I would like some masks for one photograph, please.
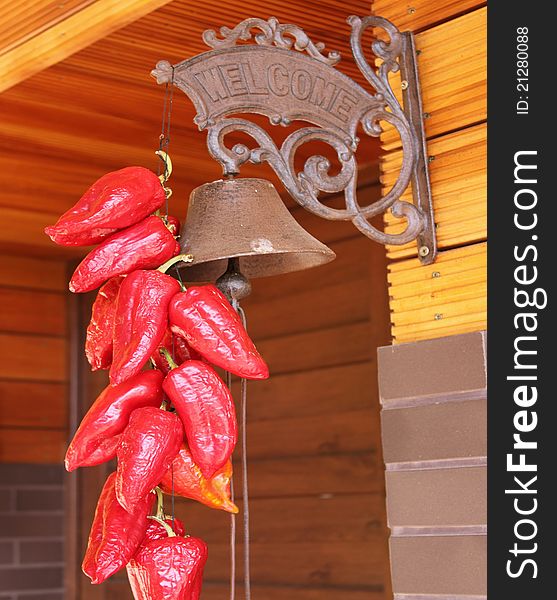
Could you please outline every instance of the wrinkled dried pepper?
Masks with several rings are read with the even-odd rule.
[[[114,321],[113,340],[113,358],[110,370],[110,380],[113,385],[119,384],[140,372],[160,343],[167,330],[168,320],[167,314],[169,301],[181,289],[178,281],[166,274],[156,271],[137,270],[126,277],[120,288]]]
[[[205,477],[210,478],[229,461],[237,441],[237,425],[234,404],[229,390],[214,370],[204,362],[190,360],[171,370],[163,382],[163,388],[182,421],[191,455]],[[167,357],[171,365],[171,359]]]
[[[160,217],[151,216],[138,223],[126,229],[113,234],[92,250],[78,266],[72,276],[69,286],[70,291],[78,293],[87,292],[95,289],[112,277],[127,274],[139,269],[147,269],[156,268],[169,259],[179,253],[179,246],[171,232]]]
[[[219,509],[234,513],[238,513],[238,508],[232,501],[230,495],[230,484],[232,476],[232,464],[230,460],[209,479],[205,478],[200,469],[195,463],[187,445],[183,444],[178,455],[173,462],[171,467],[161,480],[159,487],[167,494],[174,494],[200,502],[212,508]]]
[[[202,286],[193,286],[175,296],[169,304],[169,319],[172,331],[184,338],[190,346],[212,363],[239,376],[251,379],[266,379],[269,374],[268,368],[243,326],[239,317],[224,295],[212,284]]]
[[[178,365],[187,360],[200,360],[201,358],[199,354],[189,346],[185,340],[176,334],[172,333],[170,329],[167,329],[159,345],[151,357],[157,369],[167,374],[171,369],[166,356],[161,353],[162,349],[166,349]]]
[[[146,531],[149,524],[147,517],[152,509],[155,499],[155,494],[149,492],[136,503],[134,513],[129,513],[121,507],[116,497],[115,490],[116,473],[112,473],[107,479],[100,495],[90,533],[87,550],[82,565],[82,570],[91,580],[95,584],[99,584],[125,566],[136,552],[140,544],[144,540]]]
[[[141,546],[127,566],[128,577],[135,600],[199,600],[201,589],[203,571],[207,558],[207,546],[200,538],[173,536],[162,539],[149,541]]]
[[[128,512],[132,512],[148,491],[154,488],[160,481],[177,455],[183,441],[184,433],[182,424],[178,415],[153,407],[137,408],[132,414],[127,427],[121,437],[120,444],[117,451],[118,465],[115,485],[117,498],[120,503]]]
[[[123,280],[121,275],[108,280],[99,290],[92,308],[91,319],[86,331],[85,353],[88,361],[93,371],[109,368],[112,362],[113,350],[113,329],[118,293]]]
[[[74,246],[97,244],[116,231],[134,225],[162,206],[166,198],[164,190],[158,177],[151,171],[143,167],[133,166],[105,174],[90,187],[76,204],[59,218],[56,224],[45,228],[45,232],[56,244]]]
[[[72,471],[79,467],[92,466],[106,462],[116,456],[117,443],[112,439],[124,431],[134,410],[148,406],[159,407],[163,399],[162,388],[163,375],[156,370],[143,372],[119,385],[106,387],[94,402],[81,422],[67,450],[65,462],[67,471]]]
[[[149,522],[142,545],[150,541],[168,538],[168,527],[172,529],[177,536],[185,536],[185,528],[183,522],[177,518],[172,519],[167,517],[163,520],[166,523],[167,527],[158,521],[151,518],[149,518]]]

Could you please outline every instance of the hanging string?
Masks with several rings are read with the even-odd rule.
[[[241,391],[241,442],[242,464],[242,486],[243,508],[244,573],[244,588],[245,600],[251,600],[250,554],[250,521],[248,483],[247,442],[247,380],[243,377],[240,381]],[[247,331],[247,321],[245,313],[237,301],[235,307],[241,318],[243,326]]]
[[[161,132],[159,136],[159,150],[168,153],[168,149],[170,141],[170,127],[173,101],[174,85],[174,67],[172,67],[171,81],[166,83],[165,87],[161,126]],[[157,172],[157,175],[161,175],[162,166],[161,163],[164,163],[164,169],[163,174],[166,179],[168,172],[168,161],[166,159],[159,161]],[[168,215],[169,211],[169,195],[167,194],[165,205],[165,214]]]
[[[234,513],[230,513],[230,597],[229,595],[230,600],[235,600],[236,582],[236,516]],[[231,500],[234,504],[235,500],[234,480],[232,475],[230,483],[230,492]],[[230,372],[226,372],[226,385],[232,393],[232,375]]]

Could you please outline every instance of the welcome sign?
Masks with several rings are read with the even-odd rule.
[[[270,46],[250,46],[246,45],[209,51],[174,66],[174,77],[177,86],[185,92],[195,104],[197,111],[196,122],[201,130],[212,124],[220,117],[236,113],[254,112],[269,116],[273,124],[287,124],[296,119],[305,120],[324,127],[331,127],[342,131],[348,136],[353,137],[357,123],[371,107],[380,104],[373,96],[333,67],[303,54]],[[172,77],[172,67],[167,63],[161,62],[153,73],[158,79]]]

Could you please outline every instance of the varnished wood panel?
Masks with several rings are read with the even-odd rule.
[[[251,541],[264,544],[279,540],[284,543],[297,544],[303,542],[328,544],[326,543],[376,541],[386,535],[386,529],[383,514],[384,509],[382,494],[361,493],[337,495],[253,499],[250,504]],[[222,511],[216,511],[192,501],[179,499],[176,504],[176,515],[185,522],[189,523],[188,528],[192,535],[202,535],[208,544],[217,544],[227,537],[229,525],[229,514]],[[240,500],[238,508],[243,508]]]
[[[38,72],[60,61],[124,26],[167,3],[169,0],[98,0],[92,3],[84,3],[80,11],[72,11],[70,6],[70,15],[32,36],[23,34],[28,39],[21,44],[11,44],[12,48],[0,57],[0,91],[3,91]]]
[[[64,459],[66,436],[65,430],[55,430],[17,429],[1,427],[0,432],[0,462],[13,463],[34,463],[38,464],[59,463]]]
[[[372,4],[372,11],[375,15],[384,17],[391,21],[401,30],[418,31],[432,26],[440,22],[448,20],[485,4],[483,0],[411,0],[374,0]]]
[[[67,422],[67,393],[66,382],[68,377],[66,359],[67,314],[66,307],[66,265],[61,262],[0,254],[0,462],[31,462],[48,463],[59,462],[63,456]]]
[[[260,600],[313,600],[357,600],[384,600],[384,590],[377,587],[367,587],[363,586],[358,589],[351,587],[338,587],[330,588],[325,585],[313,584],[309,586],[277,585],[267,585],[257,584],[251,586],[252,595]],[[133,600],[127,579],[114,577],[106,582],[107,588],[105,600]],[[230,595],[228,584],[223,582],[219,583],[209,581],[203,585],[203,600],[222,600]],[[242,585],[237,586],[237,597],[242,598],[244,593]]]
[[[59,337],[63,337],[66,333],[66,298],[64,294],[31,290],[0,288],[0,331],[9,332],[31,333]]]
[[[395,342],[408,342],[486,329],[486,275],[487,247],[485,242],[453,250],[441,252],[433,265],[421,266],[417,258],[390,264],[389,274],[392,333]]]
[[[373,350],[369,344],[370,328],[368,321],[364,321],[360,323],[328,329],[322,329],[306,333],[301,333],[268,340],[261,341],[258,346],[262,354],[267,360],[272,375],[288,372],[302,371],[319,367],[334,366],[361,361],[371,361],[373,357]]]
[[[418,64],[424,112],[430,115],[424,121],[427,138],[457,130],[486,120],[486,57],[486,8],[481,8],[477,10],[422,32],[415,36],[416,47],[419,51]],[[381,137],[384,150],[388,151],[400,147],[400,139],[392,127],[385,124],[385,130]],[[400,97],[400,74],[392,74],[391,81],[396,94]]]
[[[62,382],[67,380],[66,355],[66,340],[62,338],[57,338],[29,335],[0,333],[0,379],[8,379],[34,381]]]
[[[62,292],[67,289],[67,276],[65,263],[61,261],[36,259],[19,256],[0,254],[0,285],[11,288],[21,288]]]
[[[331,421],[344,411],[359,411],[363,409],[371,412],[376,405],[378,393],[377,388],[368,382],[375,380],[374,365],[368,362],[362,362],[334,367],[327,367],[295,373],[277,374],[265,381],[258,382],[249,386],[250,401],[249,408],[250,423],[287,419],[295,415],[301,419],[307,417],[316,418],[321,415],[327,415]],[[233,391],[238,392],[236,385]]]
[[[468,244],[485,240],[487,236],[487,128],[485,123],[477,126],[469,128],[431,140],[428,144],[428,155],[434,159],[429,166],[437,241],[440,249]],[[395,183],[401,164],[402,156],[400,150],[384,155],[381,160],[382,170],[382,181],[387,191]],[[393,260],[416,255],[416,243],[411,243],[406,245],[388,247],[388,257]],[[385,231],[392,234],[399,233],[404,229],[404,222],[386,213]],[[412,201],[411,191],[407,190],[402,198],[408,201]]]
[[[64,429],[67,425],[67,392],[66,385],[62,383],[54,383],[0,380],[0,426],[13,427],[42,428],[46,427]]]
[[[21,45],[31,38],[95,1],[96,0],[68,0],[62,3],[58,3],[45,0],[10,0],[0,3],[0,25],[2,32],[2,38],[0,42],[0,53],[5,53],[15,46]]]

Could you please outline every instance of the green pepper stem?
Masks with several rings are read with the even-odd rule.
[[[157,522],[164,527],[169,537],[176,537],[176,534],[170,526],[166,521],[156,516],[148,516],[147,518],[151,519]]]
[[[156,486],[155,490],[157,497],[157,511],[155,516],[159,519],[165,520],[165,517],[163,504],[164,502],[163,493],[160,487]]]
[[[178,367],[178,364],[175,362],[167,348],[163,347],[162,346],[159,350],[160,354],[166,359],[171,369],[174,369]]]
[[[167,261],[156,270],[160,271],[162,273],[166,273],[169,268],[175,264],[179,262],[189,263],[193,262],[193,254],[180,254],[172,258]]]

